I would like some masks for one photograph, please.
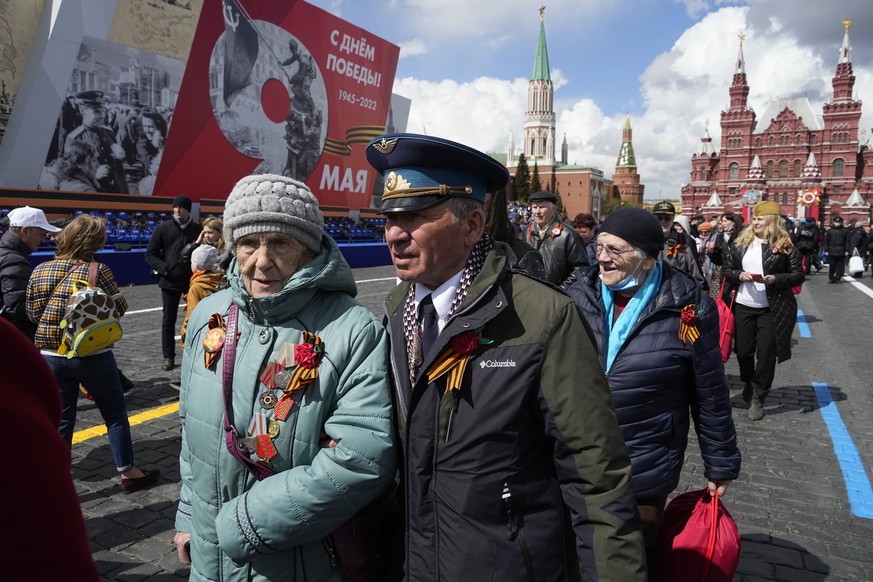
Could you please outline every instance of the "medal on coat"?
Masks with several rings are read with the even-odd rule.
[[[209,320],[208,324],[209,330],[206,334],[203,341],[204,351],[204,364],[207,369],[212,369],[219,357],[226,340],[226,324],[223,317],[217,313],[213,313]]]
[[[265,409],[269,410],[274,408],[276,404],[277,400],[275,393],[271,390],[267,390],[259,395],[259,402],[261,406]]]

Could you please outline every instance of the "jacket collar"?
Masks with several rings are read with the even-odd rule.
[[[16,234],[9,230],[2,235],[2,239],[0,239],[0,247],[5,248],[22,255],[29,256],[32,252],[25,242],[19,238]]]

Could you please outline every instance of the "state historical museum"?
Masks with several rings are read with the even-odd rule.
[[[832,215],[840,214],[846,222],[869,223],[873,193],[873,155],[868,144],[859,141],[859,124],[862,113],[862,102],[853,97],[854,79],[848,30],[852,22],[843,21],[845,31],[835,74],[832,80],[833,95],[817,116],[806,98],[789,98],[771,101],[762,116],[763,123],[758,123],[756,113],[748,105],[749,86],[746,77],[741,35],[738,59],[730,92],[730,108],[721,112],[721,152],[715,151],[707,129],[701,141],[703,146],[692,157],[691,182],[681,188],[682,205],[686,213],[711,215],[729,211],[742,213],[759,200],[768,199],[779,203],[784,215],[794,217],[814,216],[829,223]]]

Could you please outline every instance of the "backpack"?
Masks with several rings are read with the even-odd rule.
[[[98,263],[92,262],[89,267],[88,281],[78,280],[73,281],[73,292],[69,297],[63,319],[59,325],[64,331],[63,337],[58,353],[68,358],[88,356],[99,350],[110,347],[122,338],[123,332],[118,318],[116,305],[112,297],[96,285],[97,269]]]

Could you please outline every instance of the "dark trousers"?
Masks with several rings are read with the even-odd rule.
[[[661,526],[667,500],[665,497],[656,500],[638,501],[639,508],[643,531],[647,563],[648,579],[655,580],[656,562],[656,552],[655,544],[658,532]]]
[[[179,304],[183,293],[182,291],[161,289],[163,308],[163,313],[161,330],[162,348],[163,358],[174,358],[176,344],[175,337],[175,333]]]
[[[741,380],[745,383],[751,382],[755,394],[762,404],[771,388],[774,379],[777,359],[776,349],[775,326],[770,308],[752,308],[736,303],[734,307],[735,325],[735,350],[740,370]]]
[[[842,254],[837,255],[829,255],[829,280],[834,281],[840,281],[845,273],[845,267],[846,257]]]

